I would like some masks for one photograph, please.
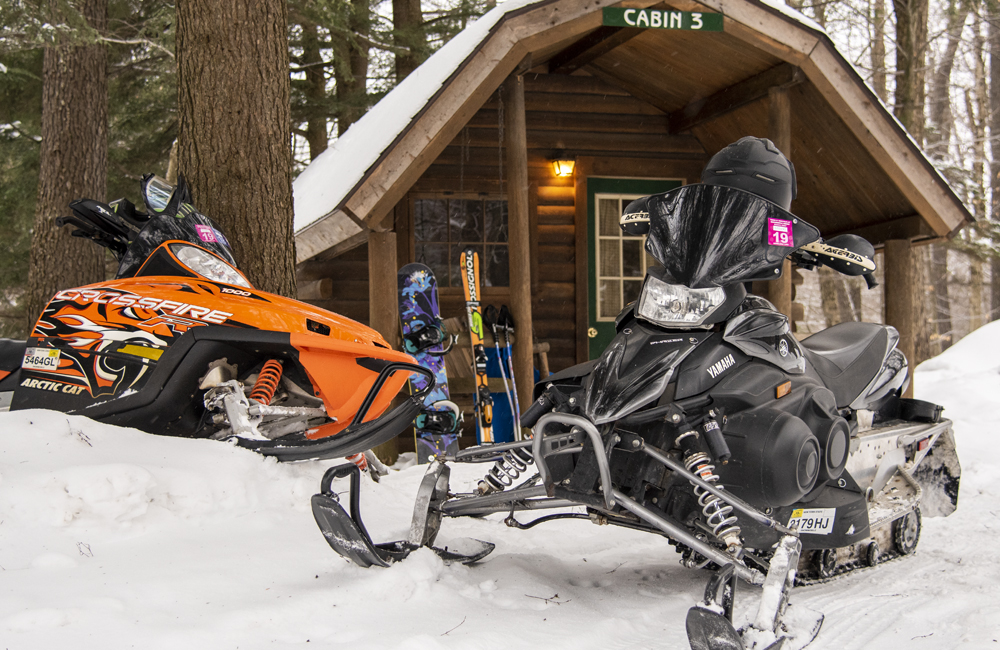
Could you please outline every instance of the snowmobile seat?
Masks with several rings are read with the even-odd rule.
[[[0,338],[0,373],[11,373],[20,368],[22,363],[26,348],[26,341]]]
[[[887,351],[889,336],[885,326],[872,323],[848,322],[833,326],[804,339],[800,343],[807,361],[834,395],[839,408],[847,407],[867,386],[880,370]]]

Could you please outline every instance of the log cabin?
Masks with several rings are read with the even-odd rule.
[[[638,293],[648,260],[641,240],[622,235],[616,221],[628,200],[697,181],[710,155],[745,135],[770,138],[795,163],[799,194],[791,209],[828,237],[845,233],[862,235],[884,252],[886,320],[901,332],[901,349],[912,359],[914,330],[911,246],[953,235],[974,218],[903,128],[817,23],[776,0],[507,0],[476,21],[414,71],[304,170],[294,183],[298,279],[304,299],[371,325],[399,344],[396,269],[414,260],[429,265],[438,276],[444,318],[464,316],[457,257],[464,246],[474,245],[483,260],[483,303],[509,304],[519,325],[513,351],[522,406],[530,399],[533,344],[547,343],[549,366],[555,371],[596,356],[612,336],[614,316]],[[794,320],[792,274],[787,266],[780,279],[754,287]]]

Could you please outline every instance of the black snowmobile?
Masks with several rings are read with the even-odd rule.
[[[686,567],[712,569],[704,599],[689,611],[686,628],[693,649],[802,648],[817,635],[823,616],[797,616],[794,630],[783,624],[790,591],[796,583],[819,581],[914,552],[923,516],[946,516],[956,508],[960,471],[951,425],[935,404],[900,397],[908,386],[908,367],[893,327],[855,322],[837,325],[798,342],[791,333],[788,320],[764,299],[747,294],[745,282],[778,278],[786,256],[806,270],[822,264],[849,275],[863,275],[873,287],[874,248],[862,238],[848,235],[821,242],[819,230],[788,212],[795,188],[793,167],[769,141],[747,137],[714,156],[700,183],[632,202],[620,219],[624,231],[646,235],[646,250],[661,266],[649,268],[639,299],[617,317],[617,335],[599,359],[556,373],[535,387],[535,400],[520,421],[534,430],[532,440],[467,449],[431,464],[419,491],[409,540],[373,545],[360,519],[356,486],[352,486],[349,516],[330,489],[331,479],[357,470],[333,467],[312,503],[316,519],[333,549],[364,566],[385,565],[422,545],[432,544],[444,517],[507,513],[506,525],[525,529],[553,519],[578,518],[662,534],[679,552]],[[492,463],[474,494],[453,494],[448,485],[451,462]],[[731,620],[737,578],[762,589],[755,619],[738,631]],[[563,510],[523,522],[515,514],[544,509]],[[465,560],[478,559],[491,548],[469,548]]]

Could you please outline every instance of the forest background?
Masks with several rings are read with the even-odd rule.
[[[11,0],[0,8],[0,336],[25,337],[30,321],[58,283],[74,284],[66,275],[42,281],[43,269],[64,272],[70,255],[52,243],[51,219],[68,212],[51,197],[63,179],[42,152],[44,139],[72,135],[74,121],[104,122],[92,131],[106,149],[75,163],[77,167],[101,167],[87,181],[91,198],[136,197],[139,177],[150,171],[166,176],[191,167],[180,125],[198,110],[179,103],[178,83],[191,83],[190,61],[208,55],[198,48],[211,39],[197,35],[228,18],[205,2],[154,0]],[[1000,316],[1000,68],[1000,2],[994,0],[792,0],[788,3],[820,24],[947,179],[978,220],[949,242],[916,248],[920,313],[916,363],[940,352],[972,330]],[[426,57],[494,5],[494,0],[289,0],[261,0],[250,5],[270,7],[287,35],[276,63],[287,72],[290,113],[278,117],[288,122],[291,159],[276,175],[293,177]],[[797,300],[806,304],[806,318],[799,331],[811,332],[845,320],[883,320],[879,292],[862,293],[862,284],[823,270],[799,288]],[[106,94],[106,116],[72,112],[42,120],[43,95],[74,84],[77,94]],[[100,74],[82,74],[55,84],[57,52],[88,52]],[[254,284],[293,296],[295,280],[271,282],[261,277]],[[114,274],[110,256],[91,257],[99,268],[86,273]],[[196,204],[214,217],[225,210],[209,208],[196,192]],[[289,193],[286,220],[291,223]]]

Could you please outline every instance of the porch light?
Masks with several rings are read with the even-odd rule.
[[[556,159],[551,162],[556,177],[568,177],[573,175],[575,166],[575,160],[571,159]]]

